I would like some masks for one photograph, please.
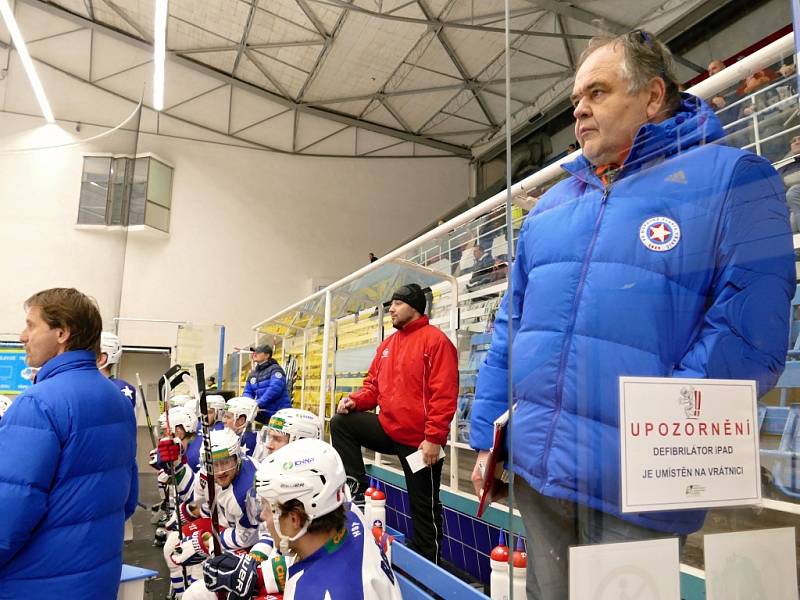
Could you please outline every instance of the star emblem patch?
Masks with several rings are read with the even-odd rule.
[[[646,220],[641,226],[639,234],[640,240],[645,247],[652,251],[661,252],[669,251],[677,245],[681,237],[681,231],[679,225],[673,220],[663,216],[658,216]]]

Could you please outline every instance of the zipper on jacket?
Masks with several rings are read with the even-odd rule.
[[[569,321],[565,332],[556,384],[555,401],[555,411],[548,432],[542,457],[541,468],[543,476],[543,484],[546,484],[547,474],[547,465],[556,423],[559,419],[562,405],[566,363],[573,333],[579,304],[581,298],[586,276],[599,232],[599,227],[607,205],[607,200],[614,183],[603,187],[600,210],[595,222],[592,238],[586,252],[575,295]]]

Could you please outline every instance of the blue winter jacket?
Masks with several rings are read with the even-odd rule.
[[[291,400],[287,390],[285,373],[278,363],[271,358],[266,361],[257,365],[253,371],[249,374],[243,395],[257,400],[259,410],[255,420],[266,425],[273,413],[281,409],[291,407]]]
[[[47,361],[37,375],[36,383],[16,399],[0,423],[0,598],[13,600],[48,598],[108,600],[116,597],[121,571],[124,520],[133,514],[137,502],[138,482],[136,463],[136,421],[130,403],[112,382],[98,371],[94,353],[83,350],[65,352]]]
[[[513,470],[544,495],[581,503],[655,530],[685,534],[702,527],[705,511],[656,512],[620,515],[618,376],[639,376],[754,379],[760,395],[768,392],[782,372],[788,340],[790,303],[795,287],[793,248],[782,182],[769,162],[753,154],[712,141],[723,137],[720,123],[705,102],[685,94],[677,115],[658,124],[647,124],[638,131],[632,151],[615,181],[606,189],[584,157],[564,166],[572,176],[556,185],[542,197],[521,228],[511,275],[513,297],[505,297],[498,312],[491,347],[479,373],[471,421],[471,447],[484,450],[491,446],[492,421],[506,409],[509,304],[513,318],[512,382],[514,399],[518,404],[513,423]]]

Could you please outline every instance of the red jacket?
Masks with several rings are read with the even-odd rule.
[[[459,384],[457,350],[444,333],[430,324],[427,316],[422,316],[391,335],[380,344],[361,389],[349,395],[356,403],[356,410],[366,411],[380,405],[379,421],[387,435],[400,444],[417,447],[424,440],[441,445],[445,445],[456,408]]]

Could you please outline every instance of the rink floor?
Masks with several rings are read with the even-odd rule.
[[[151,511],[139,507],[133,517],[134,540],[124,547],[123,557],[124,563],[158,571],[159,577],[146,583],[145,600],[163,600],[166,596],[169,589],[169,575],[163,558],[162,549],[152,545],[155,528],[150,522]],[[148,453],[151,448],[151,444],[146,428],[140,428],[138,434],[139,496],[139,501],[148,507],[158,501],[159,497],[156,485],[156,471],[148,466]]]

